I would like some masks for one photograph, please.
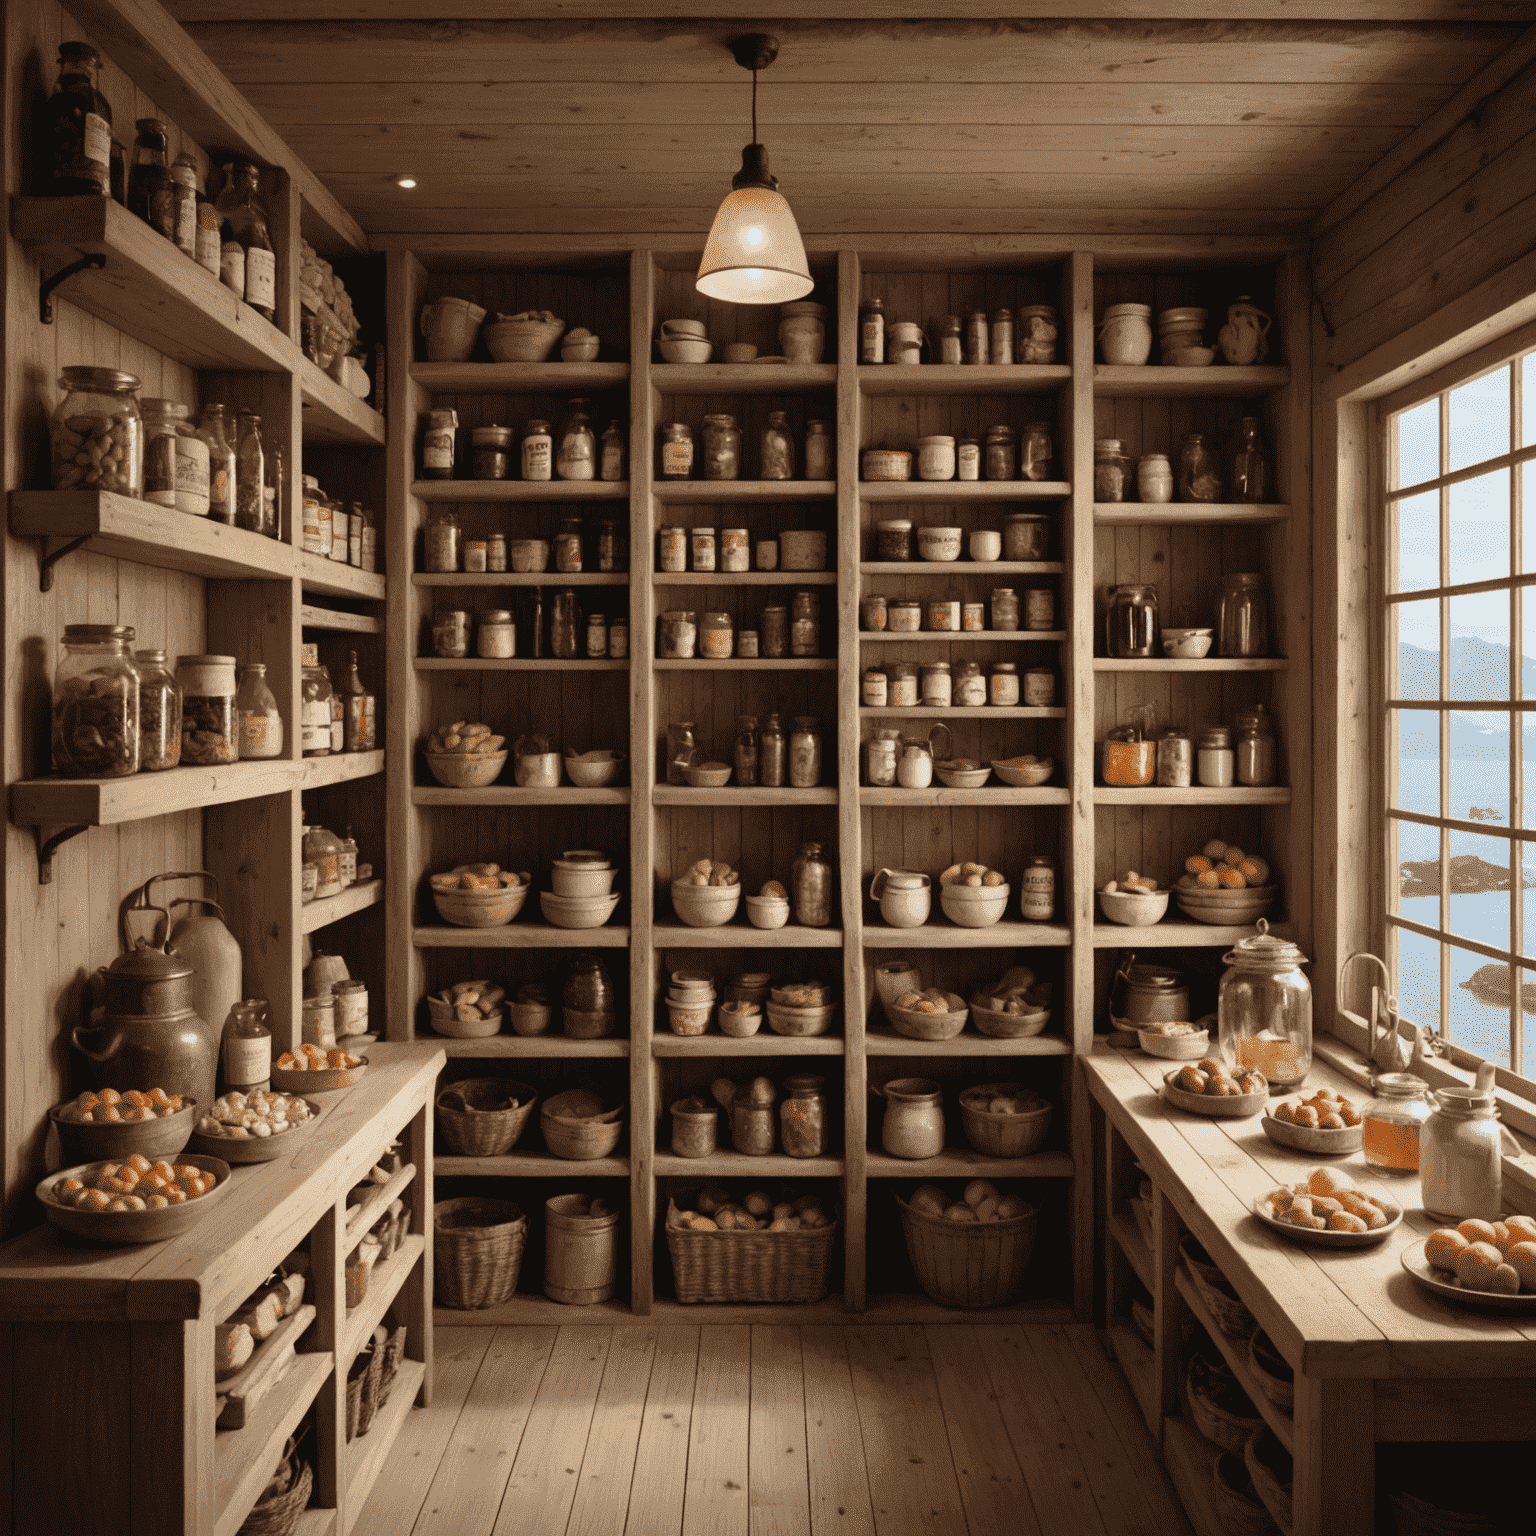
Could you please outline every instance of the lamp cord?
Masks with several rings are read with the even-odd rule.
[[[756,111],[757,79],[757,70],[754,66],[752,73],[752,143],[758,142],[757,118]]]

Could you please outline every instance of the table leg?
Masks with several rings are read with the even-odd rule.
[[[1155,1184],[1152,1204],[1154,1288],[1154,1347],[1155,1377],[1162,1414],[1165,1418],[1179,1412],[1178,1386],[1185,1307],[1175,1279],[1179,1263],[1179,1246],[1183,1233],[1183,1225],[1172,1203]]]
[[[1374,1468],[1373,1385],[1369,1379],[1308,1377],[1298,1373],[1295,1380],[1294,1433],[1293,1536],[1335,1536],[1341,1532],[1369,1532],[1374,1526]]]

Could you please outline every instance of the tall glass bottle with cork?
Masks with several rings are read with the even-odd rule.
[[[216,204],[221,221],[221,280],[267,320],[274,321],[276,260],[270,236],[270,216],[259,191],[259,170],[247,161],[235,161],[223,167],[225,182]]]

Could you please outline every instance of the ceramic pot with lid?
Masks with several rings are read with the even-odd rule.
[[[873,876],[870,888],[870,898],[880,903],[881,916],[891,927],[906,928],[919,926],[927,921],[931,910],[931,878],[926,874],[912,871],[883,868]]]
[[[1183,973],[1176,969],[1159,963],[1136,963],[1132,960],[1118,971],[1115,979],[1121,986],[1118,1019],[1129,1026],[1154,1022],[1190,1022],[1190,997]]]

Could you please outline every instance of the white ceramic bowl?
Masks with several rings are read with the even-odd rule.
[[[591,362],[597,359],[600,347],[600,337],[594,336],[565,341],[561,348],[561,359],[566,362]]]
[[[540,891],[540,903],[543,916],[553,926],[566,929],[583,929],[603,926],[612,917],[620,899],[619,895],[599,896],[563,897],[554,893]]]
[[[951,921],[962,927],[979,928],[993,925],[1001,919],[1007,906],[1011,889],[1009,885],[979,888],[945,883],[941,888],[941,908]]]
[[[1168,908],[1170,893],[1166,889],[1154,892],[1097,892],[1103,914],[1110,922],[1133,927],[1153,925],[1162,919]]]
[[[1209,1029],[1202,1029],[1197,1034],[1182,1036],[1167,1036],[1143,1029],[1136,1032],[1143,1052],[1154,1057],[1182,1061],[1199,1060],[1209,1053]]]
[[[1215,641],[1211,633],[1190,633],[1178,638],[1178,631],[1173,637],[1165,630],[1161,639],[1165,656],[1175,659],[1204,659],[1209,653]]]
[[[568,898],[585,897],[608,897],[612,892],[612,884],[618,870],[611,868],[577,868],[563,867],[557,862],[551,870],[552,891],[555,896]]]
[[[932,562],[953,562],[958,560],[961,552],[963,535],[962,530],[956,527],[925,527],[918,530],[918,551],[922,560]]]
[[[790,914],[790,903],[787,898],[772,896],[749,896],[745,897],[748,919],[754,927],[766,930],[781,928],[787,925]]]
[[[723,926],[735,916],[740,904],[742,889],[739,882],[729,886],[694,886],[675,881],[671,884],[674,910],[683,923],[692,927],[712,927]]]
[[[713,344],[707,340],[678,338],[660,340],[657,345],[664,361],[670,363],[698,364],[710,362],[713,351]]]
[[[1002,536],[999,530],[981,529],[971,531],[968,541],[968,549],[971,560],[978,563],[989,563],[997,561],[1001,558],[1002,546]]]
[[[605,787],[617,778],[627,755],[622,752],[602,749],[577,756],[571,755],[565,758],[565,771],[573,785],[583,788]]]

